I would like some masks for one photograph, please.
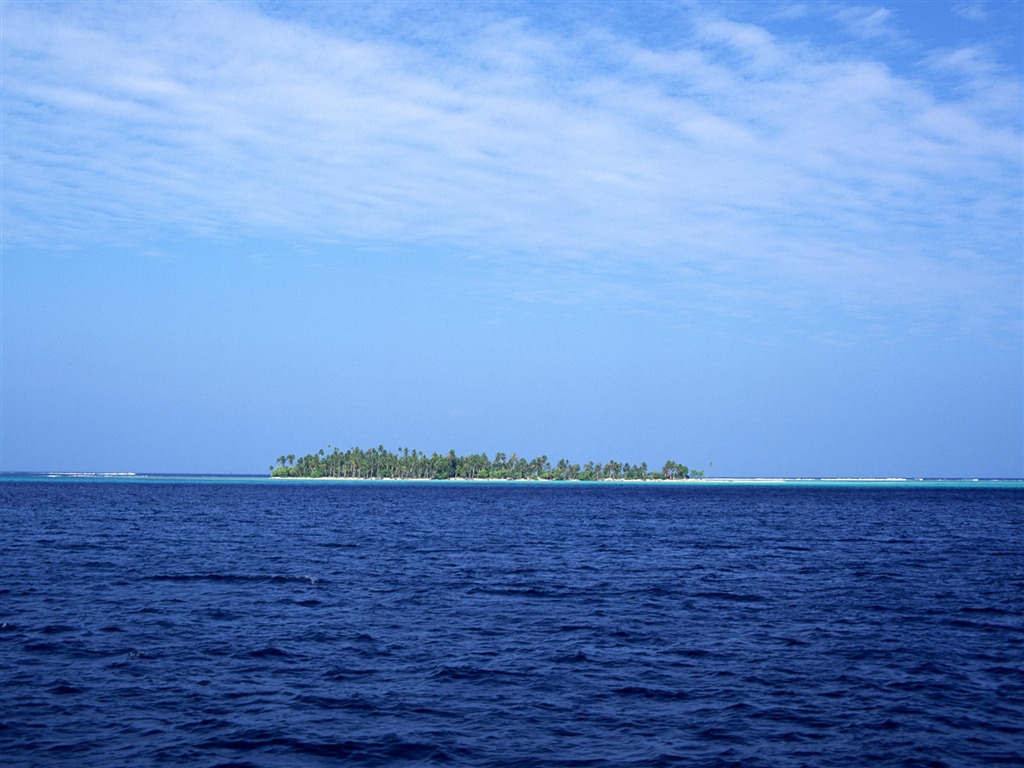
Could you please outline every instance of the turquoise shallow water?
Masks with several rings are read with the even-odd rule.
[[[265,478],[137,477],[0,481],[0,672],[3,676],[0,748],[6,766],[246,766],[409,765],[514,766],[977,766],[1024,764],[1024,492],[1019,483],[419,483],[272,481]]]

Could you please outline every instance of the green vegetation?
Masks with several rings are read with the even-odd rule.
[[[703,471],[694,471],[674,461],[666,461],[661,471],[650,472],[646,463],[632,465],[611,460],[605,463],[591,461],[581,466],[562,459],[553,464],[544,455],[530,460],[511,454],[497,453],[492,461],[486,454],[459,456],[452,450],[445,454],[428,454],[407,448],[399,448],[397,454],[381,446],[366,450],[355,448],[345,451],[328,447],[329,453],[322,450],[296,459],[294,454],[278,457],[276,466],[270,467],[272,477],[432,480],[436,479],[575,480],[586,481],[609,480],[665,480],[703,477]]]

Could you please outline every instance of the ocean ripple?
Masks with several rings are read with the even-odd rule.
[[[1008,545],[1024,533],[1020,490],[874,488],[524,485],[447,486],[81,482],[65,479],[50,482],[1,482],[0,657],[5,677],[0,746],[5,766],[299,766],[334,765],[819,767],[1024,765],[1024,550]]]

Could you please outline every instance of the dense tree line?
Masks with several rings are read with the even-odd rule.
[[[544,455],[531,459],[499,452],[491,459],[485,454],[457,455],[453,449],[446,454],[430,454],[407,448],[392,452],[382,446],[365,450],[356,447],[345,451],[328,446],[326,450],[296,458],[294,454],[280,456],[270,470],[273,477],[374,479],[493,479],[574,480],[587,481],[610,480],[658,480],[702,477],[704,473],[670,460],[665,463],[660,471],[650,471],[646,463],[632,464],[611,460],[605,463],[591,461],[581,465],[561,459],[553,463]]]

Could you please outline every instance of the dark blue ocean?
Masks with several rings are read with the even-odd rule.
[[[147,479],[99,480],[0,480],[0,762],[5,766],[261,766],[410,765],[495,766],[1024,766],[1024,485],[918,486],[489,483],[334,483]]]

